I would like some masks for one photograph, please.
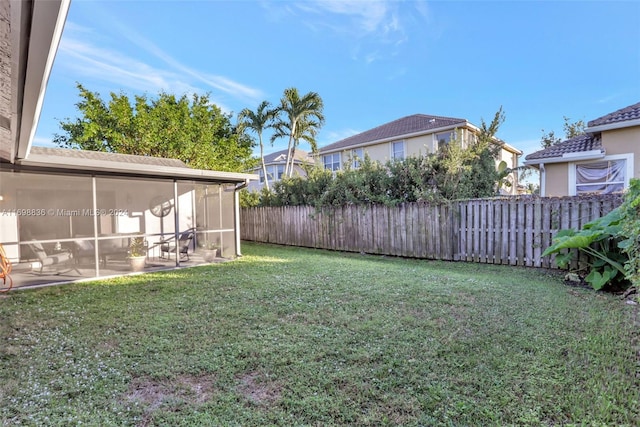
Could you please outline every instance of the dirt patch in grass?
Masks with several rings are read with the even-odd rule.
[[[270,404],[280,399],[281,393],[281,386],[269,379],[261,378],[260,375],[254,372],[243,374],[239,379],[240,383],[237,388],[237,392],[241,394],[246,399],[253,403],[261,405],[266,404]]]
[[[147,378],[135,378],[131,383],[125,397],[128,401],[141,403],[145,409],[147,413],[154,411],[164,404],[175,404],[179,402],[186,402],[190,404],[201,404],[207,402],[214,390],[214,378],[211,376],[181,376],[176,378],[167,380],[160,382]]]

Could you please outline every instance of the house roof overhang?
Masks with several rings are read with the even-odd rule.
[[[606,131],[619,129],[637,126],[640,126],[640,119],[633,119],[635,120],[630,120],[611,123],[596,126],[588,127],[584,131],[590,134],[594,134]]]
[[[11,2],[11,73],[11,116],[10,120],[11,136],[8,147],[3,147],[3,151],[8,153],[8,160],[12,162],[27,157],[36,132],[47,84],[66,19],[71,0],[50,0],[46,1],[24,0],[19,2]]]
[[[600,149],[587,151],[566,153],[561,156],[534,159],[525,161],[524,164],[526,166],[531,166],[536,167],[541,164],[558,163],[565,163],[578,161],[593,160],[599,159],[605,157],[605,152]]]
[[[170,179],[180,179],[224,183],[240,183],[245,184],[252,180],[257,180],[259,176],[252,174],[204,170],[182,167],[142,164],[136,164],[114,161],[108,161],[92,159],[74,159],[71,165],[69,157],[31,153],[27,159],[20,159],[15,162],[18,170],[56,171],[56,172],[95,175],[110,175]]]

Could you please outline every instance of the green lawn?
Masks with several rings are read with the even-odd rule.
[[[413,260],[251,244],[243,244],[244,257],[235,262],[113,280],[13,292],[0,299],[0,425],[245,425],[449,425],[639,425],[637,362],[638,327],[634,325],[637,308],[626,304],[618,297],[563,285],[558,276],[531,269]]]

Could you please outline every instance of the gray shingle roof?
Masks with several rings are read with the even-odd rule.
[[[604,150],[601,144],[601,140],[600,136],[594,136],[586,134],[583,134],[554,145],[550,147],[530,154],[525,157],[526,161],[541,159],[560,157],[564,154],[589,151],[600,149],[602,153]]]
[[[640,119],[640,103],[635,104],[618,110],[596,119],[592,120],[588,122],[588,127],[592,127],[604,125],[632,120]]]
[[[71,159],[79,159],[107,161],[135,164],[140,164],[156,166],[177,167],[189,167],[184,163],[177,159],[169,159],[146,156],[122,154],[116,153],[91,151],[75,149],[57,148],[33,146],[30,153],[35,154],[51,156],[64,157]]]
[[[284,163],[285,158],[287,153],[287,149],[281,150],[264,156],[265,164],[276,163],[276,159],[284,154],[282,161]],[[304,162],[313,162],[313,159],[310,157],[308,152],[304,150],[296,149],[294,156],[295,163]]]
[[[466,123],[466,119],[444,117],[419,114],[414,114],[393,121],[333,143],[321,148],[319,151],[323,152],[355,146],[384,139],[396,137],[400,138],[410,134]]]

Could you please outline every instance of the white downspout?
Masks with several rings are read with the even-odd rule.
[[[542,197],[546,197],[546,172],[544,163],[540,163],[540,196]]]

